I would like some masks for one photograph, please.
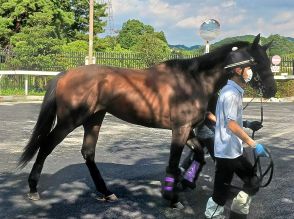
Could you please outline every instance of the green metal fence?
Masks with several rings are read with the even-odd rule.
[[[70,52],[54,54],[27,54],[24,52],[13,53],[2,50],[0,53],[0,70],[19,70],[42,71],[52,71],[61,72],[71,68],[84,65],[87,54],[82,52]],[[48,82],[52,79],[52,76],[43,76],[21,75],[0,75],[0,95],[4,95],[5,92],[19,94],[24,94],[24,86],[25,80],[27,80],[30,94],[40,93],[44,91]],[[114,66],[128,68],[143,68],[147,67],[144,61],[144,57],[142,54],[134,53],[109,53],[100,52],[93,54],[96,58],[96,64]]]
[[[61,72],[71,68],[84,65],[87,54],[82,52],[70,52],[54,54],[42,53],[44,54],[36,53],[26,53],[25,51],[15,52],[0,50],[0,70],[25,70],[48,71],[52,71]],[[126,53],[104,52],[93,53],[96,59],[96,64],[128,68],[134,68],[139,69],[148,67],[145,58],[144,54],[136,53]],[[5,75],[0,76],[0,95],[3,94],[3,90],[7,90],[11,89],[18,90],[23,90],[24,82],[26,78],[31,92],[40,92],[44,91],[48,81],[53,77],[51,76]],[[289,57],[282,57],[280,72],[287,73],[290,75],[294,75],[293,65],[294,67],[294,59]],[[190,58],[198,56],[201,54],[197,54],[186,56],[175,54],[173,54],[165,58],[165,60],[171,59]],[[157,61],[163,61],[162,59]]]
[[[280,72],[283,73],[288,73],[288,75],[294,75],[294,59],[290,57],[284,56],[286,57],[282,57],[280,67],[281,65],[280,70]]]

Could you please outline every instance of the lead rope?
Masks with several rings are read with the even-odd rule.
[[[251,102],[255,99],[256,95],[248,102],[247,103],[243,108],[243,110],[245,110]]]
[[[264,188],[265,187],[270,184],[273,175],[274,165],[271,155],[271,153],[265,147],[265,149],[269,156],[270,162],[270,163],[267,168],[265,172],[262,175],[262,171],[260,161],[260,157],[257,157],[255,151],[253,151],[255,162],[253,168],[254,172],[255,171],[257,167],[259,171],[259,175],[260,187]],[[260,95],[260,106],[261,110],[260,115],[261,117],[260,121],[262,125],[263,122],[263,101],[261,93]],[[264,184],[262,184],[263,179],[265,176],[270,170],[270,175],[268,181]],[[254,140],[255,131],[253,131],[252,134],[252,139]]]
[[[254,173],[258,165],[259,173],[262,173],[261,164],[260,166],[260,161],[259,156],[258,158],[255,152],[255,150],[253,150],[254,158],[255,162],[253,167]],[[260,121],[262,125],[263,121],[263,106],[262,95],[260,98],[260,102],[261,106],[260,104],[261,109],[260,116],[261,116]],[[252,139],[254,140],[255,131],[253,131],[252,134]],[[262,178],[260,178],[260,183],[262,182]]]
[[[213,219],[213,217],[217,210],[219,206],[218,204],[215,210],[210,219]]]

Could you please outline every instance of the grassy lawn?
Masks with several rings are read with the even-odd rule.
[[[0,95],[3,96],[23,96],[25,95],[25,91],[24,89],[20,89],[16,88],[14,89],[0,89]],[[28,95],[37,96],[43,96],[45,95],[45,91],[41,91],[29,90]]]

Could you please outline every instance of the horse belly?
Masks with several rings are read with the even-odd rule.
[[[148,127],[159,128],[170,128],[170,114],[168,104],[164,104],[157,98],[147,98],[140,95],[130,93],[127,95],[121,96],[116,98],[107,105],[107,111],[116,117],[125,121],[131,123]]]

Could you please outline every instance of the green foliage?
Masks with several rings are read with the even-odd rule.
[[[120,44],[117,44],[112,47],[107,47],[105,50],[105,52],[110,52],[125,53],[131,53],[133,52],[127,49],[122,48]]]
[[[277,34],[275,35],[273,35],[269,36],[265,41],[264,39],[264,44],[268,43],[272,41],[273,42],[272,45],[269,50],[269,54],[270,56],[277,55],[283,56],[289,54],[294,53],[294,42],[290,41],[285,37],[284,37]]]
[[[278,98],[285,97],[289,97],[294,96],[294,80],[287,80],[285,81],[277,81],[277,90],[276,97]]]
[[[163,31],[159,31],[161,32],[154,32],[154,35],[159,39],[166,43],[168,43],[166,39],[165,35]]]
[[[276,81],[277,87],[277,92],[275,96],[277,98],[289,97],[294,96],[294,80],[284,80],[282,81]],[[258,97],[257,93],[258,92],[249,86],[247,86],[245,90],[245,96],[248,97]]]
[[[118,41],[123,48],[128,49],[129,49],[137,43],[139,36],[143,34],[148,31],[149,28],[145,27],[145,25],[141,22],[137,20],[128,20],[127,22],[123,24],[121,31],[119,33],[118,37]]]
[[[58,5],[62,13],[68,11],[70,11],[73,15],[73,23],[70,25],[64,26],[64,24],[62,29],[64,34],[65,33],[64,37],[68,38],[68,40],[88,40],[88,35],[87,35],[89,28],[89,5],[88,0],[61,1],[54,0],[55,4]],[[95,36],[100,33],[104,32],[104,28],[106,25],[106,21],[102,20],[107,16],[106,12],[106,4],[102,4],[94,3],[94,27],[93,31]],[[93,1],[96,2],[98,1]]]
[[[13,89],[0,89],[0,95],[3,96],[24,96],[25,94],[25,90],[20,88],[17,88]],[[28,95],[39,96],[43,96],[45,95],[45,91],[39,91],[33,90],[29,90],[28,93]]]
[[[62,45],[60,49],[63,52],[82,52],[86,53],[88,50],[88,43],[85,41],[81,40],[78,40]]]
[[[60,1],[52,0],[48,1],[42,0],[0,0],[0,39],[1,47],[9,49],[10,56],[6,57],[6,65],[13,69],[17,66],[23,69],[28,69],[32,70],[37,69],[47,69],[51,66],[57,66],[59,69],[67,67],[71,67],[77,63],[67,62],[61,63],[65,60],[62,53],[66,50],[72,52],[86,52],[88,49],[88,34],[89,6],[88,2],[84,0],[66,1]],[[103,27],[107,24],[101,19],[105,16],[105,4],[96,4],[94,6],[94,35],[103,32]],[[79,60],[79,63],[84,63],[84,56],[83,61]]]
[[[287,54],[286,57],[290,59],[294,59],[294,51],[293,53]]]
[[[99,52],[106,51],[114,51],[114,49],[119,43],[117,41],[117,37],[115,36],[107,36],[103,38],[95,38],[94,45],[94,47],[95,51]]]
[[[9,26],[11,25],[12,21],[11,19],[3,17],[0,17],[0,40],[1,44],[6,45],[8,44],[10,36],[11,36],[12,31],[13,30],[9,29]]]
[[[132,50],[144,54],[144,59],[147,66],[150,66],[154,64],[164,60],[171,54],[171,50],[167,44],[167,43],[158,38],[157,38],[156,34],[152,33],[146,33],[138,37],[138,41],[132,48]]]
[[[203,55],[203,52],[201,52],[197,50],[191,50],[175,49],[171,49],[171,54],[176,57],[178,58],[189,57],[194,57],[198,56]]]
[[[58,69],[63,70],[71,68],[78,66],[84,65],[85,61],[85,57],[88,56],[88,42],[87,42],[83,40],[77,40],[72,42],[65,44],[60,47],[60,52],[56,53],[55,55],[51,56],[51,59],[54,60],[54,67]]]
[[[34,32],[38,27],[47,29],[48,25],[51,28],[50,33],[52,38],[57,39],[65,39],[65,42],[69,42],[77,40],[87,40],[89,16],[89,6],[88,2],[84,0],[66,1],[60,1],[52,0],[48,1],[42,0],[0,0],[0,36],[2,49],[8,46],[15,46],[15,41],[10,42],[9,38],[26,30],[30,33]],[[105,12],[106,6],[105,4],[96,4],[94,6],[94,36],[102,32],[106,22],[101,19],[106,16]]]
[[[258,97],[258,92],[251,87],[252,86],[247,85],[245,89],[244,96],[247,97]]]
[[[25,91],[24,89],[16,88],[8,88],[6,89],[0,89],[0,95],[5,96],[17,95],[21,95],[21,96],[25,95]]]
[[[134,20],[129,20],[123,24],[121,31],[119,33],[118,38],[118,42],[122,47],[126,49],[130,49],[132,47],[136,44],[137,44],[140,39],[140,35],[141,36],[145,34],[154,34],[153,36],[160,39],[162,41],[167,42],[165,36],[163,32],[155,32],[153,27],[149,25],[146,25],[138,20],[132,19]]]
[[[213,49],[224,45],[227,44],[234,42],[240,41],[244,41],[252,43],[255,37],[256,36],[250,35],[243,35],[245,36],[241,36],[231,37],[227,38],[215,43],[211,46],[211,49]],[[265,38],[261,37],[261,41],[263,41],[263,39]]]
[[[54,76],[46,76],[16,75],[3,75],[0,79],[0,95],[24,95],[25,93],[24,87],[25,81],[26,80],[28,81],[29,91],[28,89],[29,95],[40,95],[44,94],[48,83],[53,77]]]

